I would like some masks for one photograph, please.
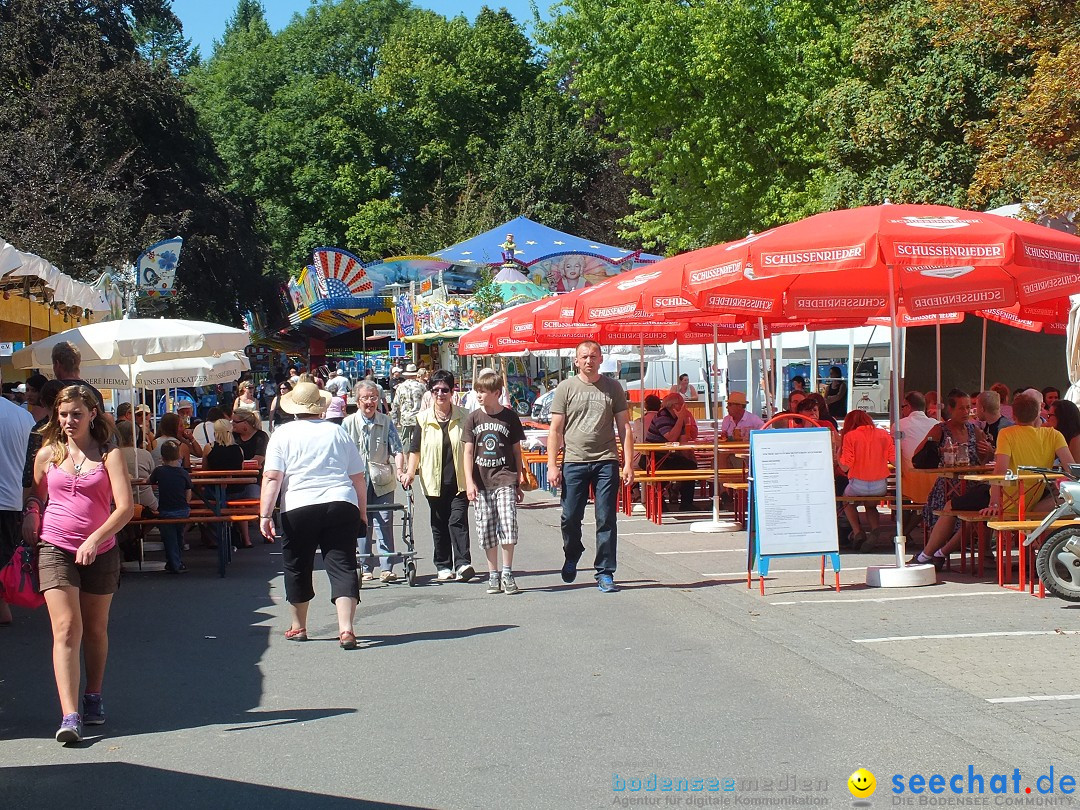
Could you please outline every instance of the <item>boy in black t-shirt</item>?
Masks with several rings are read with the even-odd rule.
[[[162,465],[154,469],[149,478],[149,483],[158,487],[159,518],[187,518],[190,514],[190,502],[192,487],[192,481],[187,470],[180,466],[179,444],[167,441],[161,448]],[[173,574],[178,574],[188,570],[181,560],[185,524],[161,524],[159,528],[166,555],[166,571]]]
[[[522,480],[523,463],[520,442],[526,437],[518,415],[499,403],[503,383],[496,374],[488,372],[480,375],[473,387],[480,407],[469,414],[463,426],[464,460],[467,496],[474,506],[476,529],[488,561],[489,575],[487,592],[513,594],[520,592],[512,573],[513,550],[518,536],[516,505],[523,499]],[[503,564],[500,577],[498,559],[500,544],[503,552]]]

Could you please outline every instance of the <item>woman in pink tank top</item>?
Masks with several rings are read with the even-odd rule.
[[[34,459],[34,482],[25,509],[23,532],[26,540],[42,542],[39,551],[40,588],[45,597],[52,625],[54,670],[63,716],[55,738],[64,744],[82,741],[82,724],[99,725],[105,723],[101,694],[108,647],[108,619],[112,598],[119,584],[120,558],[114,535],[132,518],[132,493],[126,464],[120,451],[107,448],[114,429],[111,419],[100,411],[97,397],[88,386],[73,385],[62,390],[56,400],[49,424],[43,430],[43,446]],[[80,678],[80,650],[85,663],[86,683],[81,710],[78,697]]]

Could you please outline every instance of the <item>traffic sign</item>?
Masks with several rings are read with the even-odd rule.
[[[406,357],[406,349],[404,341],[388,341],[388,353],[390,358],[402,358]]]

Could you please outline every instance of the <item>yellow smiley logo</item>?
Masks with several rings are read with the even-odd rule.
[[[864,768],[860,768],[849,776],[848,785],[849,790],[854,797],[859,798],[865,798],[870,796],[875,792],[876,786],[876,781],[874,776],[871,772]]]

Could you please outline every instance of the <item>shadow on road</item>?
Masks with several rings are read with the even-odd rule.
[[[16,768],[0,768],[0,792],[7,807],[39,807],[54,803],[62,805],[72,801],[83,809],[129,807],[183,807],[187,810],[228,807],[277,808],[313,807],[325,810],[365,808],[382,809],[416,807],[246,783],[240,781],[207,777],[124,763],[96,763],[92,764],[36,766]]]
[[[358,640],[363,648],[385,647],[424,641],[441,641],[465,638],[516,629],[518,625],[491,625],[460,629],[406,633],[379,636],[358,634]]]
[[[300,723],[356,712],[354,708],[333,708],[257,711],[262,702],[263,677],[259,667],[274,629],[265,625],[281,596],[273,585],[277,560],[251,551],[237,556],[224,580],[216,575],[216,552],[191,552],[185,557],[191,573],[178,578],[161,573],[125,575],[113,603],[110,624],[110,651],[104,691],[109,738],[226,724],[243,726]],[[51,664],[51,633],[45,608],[30,612],[18,611],[14,626],[4,631],[0,700],[0,740],[51,738],[61,716]]]

